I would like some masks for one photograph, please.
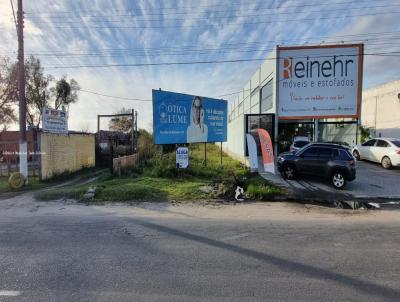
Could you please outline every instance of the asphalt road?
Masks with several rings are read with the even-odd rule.
[[[289,190],[295,198],[305,199],[328,200],[326,201],[339,200],[354,200],[358,199],[376,201],[383,199],[388,199],[400,201],[400,188],[399,184],[400,178],[400,168],[393,168],[389,170],[382,168],[380,164],[364,161],[358,161],[356,164],[357,177],[353,182],[348,182],[344,190],[338,190],[334,189],[329,182],[324,179],[316,177],[299,177],[294,180],[285,180],[279,174],[273,175],[269,173],[261,173],[262,176],[268,180]]]
[[[184,209],[168,205],[150,206],[149,215],[144,215],[141,206],[129,208],[93,207],[54,203],[50,206],[27,203],[16,209],[11,202],[2,200],[0,207],[0,301],[365,301],[400,301],[400,221],[391,211],[391,220],[374,220],[375,214],[361,212],[353,217],[345,211],[341,219],[327,219],[323,212],[316,212],[311,219],[308,213],[314,209],[287,206],[283,207],[291,218],[268,218],[271,213],[277,213],[273,205],[260,205],[251,216],[244,205],[232,214],[229,206],[215,209],[209,215],[204,209],[194,206]],[[204,210],[203,218],[197,214]],[[26,211],[21,213],[24,206]]]

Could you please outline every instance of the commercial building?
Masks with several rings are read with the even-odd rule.
[[[363,92],[363,103],[361,117],[361,123],[364,127],[369,128],[371,136],[378,137],[389,137],[400,138],[400,79],[389,83],[368,89]]]
[[[228,138],[223,148],[234,157],[244,162],[247,154],[246,133],[255,133],[258,128],[267,129],[274,143],[275,152],[281,152],[287,150],[295,135],[308,137],[311,141],[328,142],[342,142],[352,146],[357,143],[359,116],[360,116],[362,72],[362,44],[349,44],[345,45],[325,45],[298,47],[278,47],[272,52],[255,72],[232,103],[228,111]]]

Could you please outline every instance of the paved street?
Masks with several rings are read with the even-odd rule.
[[[348,211],[285,203],[260,203],[240,205],[206,205],[137,204],[130,206],[88,206],[65,202],[36,203],[26,194],[17,198],[0,201],[0,301],[398,301],[400,278],[400,213],[396,211]]]
[[[299,198],[308,198],[320,200],[353,200],[357,198],[364,199],[382,199],[389,198],[400,202],[400,188],[399,184],[400,176],[400,168],[393,168],[389,170],[383,169],[380,164],[364,161],[358,161],[356,164],[357,174],[356,178],[353,182],[348,182],[344,190],[337,190],[332,187],[328,181],[315,177],[300,177],[291,181],[283,179],[279,174],[275,175],[268,173],[260,173],[265,178],[276,184],[287,188],[295,196]]]

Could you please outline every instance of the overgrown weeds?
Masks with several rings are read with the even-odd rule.
[[[215,199],[214,198],[232,200],[235,196],[235,190],[238,185],[246,189],[246,197],[253,199],[264,199],[275,194],[281,194],[280,190],[269,184],[259,176],[250,173],[247,167],[230,157],[226,153],[222,153],[222,165],[220,164],[221,156],[219,145],[207,144],[207,164],[204,158],[204,144],[190,144],[189,149],[189,167],[185,169],[177,169],[175,165],[175,146],[157,146],[153,144],[152,136],[145,131],[141,131],[138,144],[138,161],[136,165],[122,169],[120,178],[110,175],[104,176],[90,185],[96,187],[95,201],[135,201],[139,200],[158,201],[178,200],[185,201]],[[47,200],[62,197],[81,199],[89,187],[88,185],[74,186],[71,190],[65,189],[48,191],[37,195],[38,198]]]

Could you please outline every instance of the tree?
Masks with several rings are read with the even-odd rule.
[[[133,121],[132,122],[132,117],[124,116],[120,116],[122,117],[115,117],[110,120],[109,124],[109,128],[116,131],[119,131],[127,133],[132,131]],[[121,110],[115,113],[116,114],[131,114],[132,112],[131,110],[124,108],[121,109]]]
[[[366,127],[360,125],[359,127],[360,131],[361,143],[364,143],[366,140],[370,139],[370,128]]]
[[[69,109],[69,105],[78,101],[78,91],[81,89],[76,80],[72,79],[68,82],[67,78],[68,77],[64,76],[57,82],[55,87],[51,88],[51,92],[55,100],[55,110],[60,108],[65,107],[68,112]]]
[[[41,66],[40,60],[30,55],[30,58],[26,60],[25,65],[25,73],[26,89],[25,89],[27,109],[27,122],[30,127],[38,127],[41,121],[43,108],[48,107],[49,105],[50,95],[48,86],[54,80],[53,76],[44,74],[44,70]]]
[[[45,74],[39,59],[31,55],[25,62],[25,78],[26,86],[25,90],[26,104],[27,124],[31,127],[37,128],[41,122],[43,109],[49,106],[50,102],[54,102],[56,110],[65,105],[68,111],[70,103],[75,103],[78,99],[78,92],[80,88],[76,80],[72,79],[68,81],[66,76],[57,81],[55,87],[49,88],[54,80],[53,75]],[[0,125],[4,127],[17,120],[14,110],[14,105],[18,100],[18,63],[11,64],[8,59],[3,59],[0,63]]]
[[[16,66],[12,64],[8,58],[1,58],[0,61],[0,127],[4,130],[10,124],[17,121],[17,117],[15,113],[14,106],[18,100],[18,92],[17,71]]]

